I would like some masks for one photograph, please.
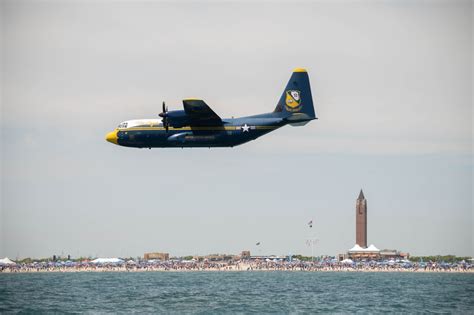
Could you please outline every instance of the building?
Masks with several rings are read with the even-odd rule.
[[[354,260],[358,260],[367,259],[376,260],[380,258],[380,250],[377,248],[372,244],[369,247],[363,248],[356,244],[355,246],[348,251],[348,257]]]
[[[395,249],[384,249],[380,251],[380,258],[383,259],[387,260],[390,259],[408,259],[410,255],[407,253],[401,252]]]
[[[250,251],[242,251],[241,253],[241,257],[242,259],[246,259],[250,258],[251,254]]]
[[[158,259],[164,261],[170,260],[169,259],[169,253],[163,253],[156,252],[152,253],[145,253],[144,256],[144,260]]]
[[[367,247],[367,201],[361,188],[361,190],[356,201],[356,244],[344,254],[338,254],[338,260],[341,261],[348,258],[355,260],[378,260],[401,259],[407,259],[410,255],[407,253],[403,253],[396,250],[386,250],[388,249],[381,250],[372,244]]]
[[[356,201],[356,244],[363,248],[367,248],[367,201],[363,193],[362,188],[359,195]]]

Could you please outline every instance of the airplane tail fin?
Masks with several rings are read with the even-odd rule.
[[[292,126],[300,126],[305,124],[314,119],[317,119],[315,114],[308,74],[306,70],[302,68],[295,68],[291,77],[273,113],[275,113],[289,121]]]

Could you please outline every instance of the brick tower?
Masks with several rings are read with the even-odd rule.
[[[363,248],[367,248],[367,201],[364,196],[362,188],[356,202],[356,243]]]

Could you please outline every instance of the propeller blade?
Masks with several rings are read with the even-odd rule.
[[[162,103],[162,113],[159,114],[159,116],[163,118],[162,121],[163,125],[165,128],[166,132],[168,132],[169,126],[167,113],[168,109],[164,101]]]

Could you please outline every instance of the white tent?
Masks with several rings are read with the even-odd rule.
[[[3,258],[5,259],[0,259],[0,266],[1,264],[6,265],[11,265],[16,264],[16,263],[12,261],[7,257]]]
[[[349,259],[345,259],[341,261],[341,263],[346,264],[352,264],[353,262],[353,260]]]
[[[91,261],[91,263],[98,264],[115,263],[122,263],[123,261],[122,259],[116,258],[98,258],[96,259]]]
[[[364,249],[357,244],[356,244],[348,251],[351,252],[362,252],[366,250]]]
[[[381,251],[372,244],[364,251],[376,252],[380,252]]]

